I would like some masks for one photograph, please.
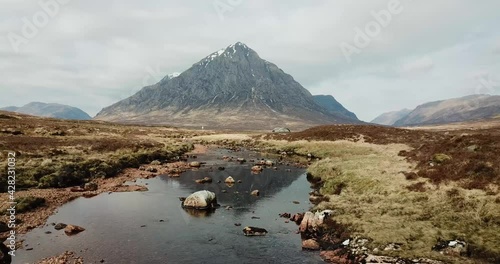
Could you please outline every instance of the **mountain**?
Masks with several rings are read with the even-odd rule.
[[[395,122],[409,114],[412,110],[406,108],[401,110],[384,113],[380,115],[371,121],[371,123],[375,123],[376,124],[392,126]]]
[[[313,95],[313,98],[316,103],[320,106],[326,109],[329,113],[334,114],[341,114],[348,118],[356,120],[358,119],[356,115],[353,113],[349,111],[332,96],[330,95]]]
[[[2,110],[21,113],[30,115],[46,117],[58,118],[62,119],[83,120],[89,120],[92,118],[86,113],[78,108],[60,104],[51,103],[31,102],[21,107],[9,106],[11,107],[0,108]]]
[[[15,112],[20,108],[15,106],[10,106],[8,107],[0,108],[0,110],[8,111],[13,112]]]
[[[204,127],[210,129],[240,129],[267,130],[281,126],[295,128],[304,128],[319,124],[338,123],[355,123],[359,121],[339,113],[332,113],[317,104],[312,95],[289,75],[272,63],[260,58],[258,54],[243,43],[239,42],[211,54],[177,76],[167,76],[156,84],[145,87],[132,96],[103,109],[94,119],[118,122],[153,124],[165,124],[188,127]]]
[[[420,125],[443,124],[456,122],[473,121],[498,117],[500,114],[500,96],[482,95],[472,95],[459,98],[432,102],[421,105],[404,117],[394,123],[395,126],[409,126]]]

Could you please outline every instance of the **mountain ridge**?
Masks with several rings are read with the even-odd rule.
[[[21,107],[11,106],[0,108],[0,110],[8,111],[37,116],[74,120],[89,120],[93,118],[82,110],[76,107],[61,104],[53,103],[31,102]]]
[[[474,121],[492,118],[500,114],[500,96],[488,95],[470,95],[458,98],[455,98],[430,102],[417,106],[414,110],[404,117],[394,123],[395,126],[406,126],[425,125],[442,124],[467,121]]]
[[[397,111],[392,111],[384,113],[378,116],[371,121],[369,122],[375,124],[392,126],[395,122],[409,114],[413,110],[405,108]]]
[[[356,123],[361,121],[339,114],[331,113],[316,103],[311,93],[294,80],[292,76],[286,73],[276,65],[259,57],[257,53],[241,42],[238,42],[225,48],[214,52],[197,62],[191,67],[174,78],[166,77],[156,84],[145,87],[132,96],[105,108],[96,115],[95,119],[118,122],[158,124],[167,124],[179,126],[201,126],[214,128],[247,129],[271,129],[277,126],[306,127],[319,124],[338,123]]]
[[[316,103],[326,109],[331,113],[338,113],[343,115],[349,118],[356,119],[358,119],[356,115],[352,112],[348,110],[341,104],[331,95],[313,95],[313,97]]]
[[[409,126],[432,125],[446,124],[462,122],[486,120],[498,117],[500,114],[500,96],[496,95],[475,94],[461,97],[429,102],[422,104],[407,113],[402,113],[401,117],[397,120],[392,119],[392,126]],[[397,114],[404,110],[385,113],[374,119],[371,123],[375,123],[385,117]]]

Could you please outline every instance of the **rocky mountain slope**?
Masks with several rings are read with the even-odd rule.
[[[356,115],[348,110],[333,97],[334,96],[328,95],[313,95],[314,101],[320,106],[326,109],[329,113],[336,114],[341,114],[351,119],[355,119],[356,120],[358,119]]]
[[[288,74],[272,63],[260,58],[258,54],[243,43],[239,42],[226,48],[213,53],[200,61],[176,77],[168,76],[156,84],[145,87],[134,95],[117,103],[103,109],[95,118],[101,120],[120,122],[154,124],[165,124],[188,127],[204,127],[210,129],[239,129],[268,130],[278,126],[297,128],[303,128],[319,124],[338,123],[358,123],[358,120],[340,113],[330,111],[318,105],[311,94]]]
[[[31,102],[21,107],[11,106],[3,108],[0,108],[2,110],[21,113],[31,115],[44,117],[48,117],[64,119],[79,120],[90,120],[91,118],[87,113],[78,108],[66,105],[51,103]]]
[[[431,125],[432,124],[444,124],[458,122],[482,120],[496,117],[500,115],[500,96],[482,95],[471,95],[464,97],[432,102],[421,105],[404,117],[394,123],[395,126]]]
[[[406,108],[398,111],[393,111],[385,113],[382,114],[377,117],[371,121],[371,123],[390,126],[394,124],[395,122],[409,114],[412,110]]]

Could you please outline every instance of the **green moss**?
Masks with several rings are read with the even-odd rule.
[[[31,159],[28,164],[18,163],[16,170],[16,185],[17,189],[34,187],[43,188],[62,188],[71,186],[80,185],[94,178],[101,177],[112,177],[116,175],[126,168],[135,168],[142,164],[147,164],[155,160],[168,160],[178,155],[180,155],[194,148],[192,144],[184,145],[171,145],[161,148],[157,147],[153,148],[146,148],[135,151],[131,149],[122,149],[99,156],[99,158],[88,158],[83,155],[68,155],[54,159],[50,164],[44,163],[42,158],[35,159]],[[0,191],[7,191],[6,169],[5,164],[0,167]]]
[[[43,177],[39,180],[38,187],[41,188],[48,188],[57,187],[59,186],[58,182],[58,178],[55,174],[51,174]]]
[[[15,202],[17,202],[16,207],[16,212],[21,213],[30,211],[44,205],[45,203],[45,199],[40,197],[26,196],[28,197],[24,197],[15,199]]]
[[[433,161],[438,164],[441,164],[452,159],[450,156],[442,153],[438,153],[433,155],[432,160]]]

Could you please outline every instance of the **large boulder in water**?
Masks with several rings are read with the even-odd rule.
[[[188,208],[201,209],[199,210],[214,208],[217,206],[217,201],[215,193],[206,190],[202,190],[194,193],[190,195],[182,202],[182,206],[186,208]]]

